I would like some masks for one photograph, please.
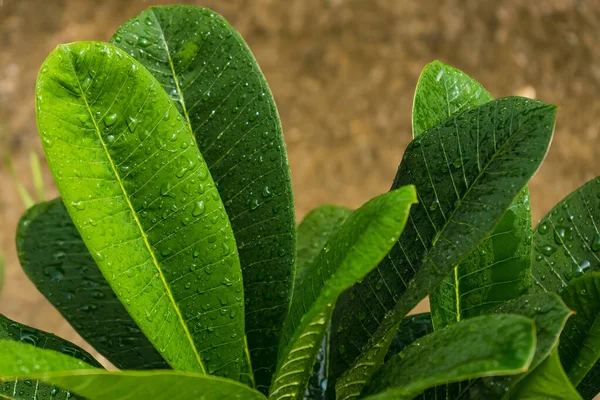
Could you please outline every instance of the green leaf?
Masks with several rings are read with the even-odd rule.
[[[404,153],[393,187],[414,183],[417,188],[419,204],[412,208],[408,225],[398,243],[378,267],[338,301],[332,325],[333,338],[331,354],[335,377],[352,365],[342,381],[336,383],[337,395],[343,399],[357,396],[364,382],[377,368],[384,356],[402,318],[446,277],[496,224],[536,170],[546,154],[552,135],[556,108],[551,105],[517,97],[510,97],[490,102],[454,116],[414,139]],[[462,157],[470,153],[470,158]]]
[[[336,231],[353,211],[345,207],[333,205],[323,205],[316,208],[306,215],[298,227],[297,234],[297,244],[296,273],[294,289],[294,296],[297,295],[298,290],[307,273],[310,269],[319,253],[332,233]]]
[[[17,344],[27,349],[36,347],[42,349],[53,350],[70,356],[79,368],[102,367],[89,353],[75,345],[54,335],[13,321],[0,314],[0,344],[8,341],[21,342]],[[65,399],[73,398],[67,391],[59,390],[51,385],[35,380],[25,379],[21,380],[16,376],[11,379],[2,379],[5,375],[0,373],[0,397],[5,396],[14,399],[32,400]],[[6,354],[0,350],[0,368],[7,368],[19,369],[21,365],[4,358]]]
[[[457,69],[436,60],[425,66],[420,75],[415,91],[413,103],[412,117],[413,135],[415,137],[428,130],[452,115],[484,104],[494,99],[481,84],[463,72]]]
[[[526,400],[576,400],[581,398],[567,377],[562,367],[557,351],[555,350],[545,359],[543,363],[530,373],[511,391],[508,397],[511,399]]]
[[[560,335],[569,317],[572,313],[558,295],[550,293],[527,295],[507,302],[495,308],[491,313],[499,315],[504,314],[520,315],[532,319],[536,327],[536,351],[530,366],[530,371],[544,362],[558,344]],[[490,377],[471,382],[461,385],[461,392],[468,393],[473,398],[480,398],[485,399],[500,398],[520,381],[526,377],[528,373],[507,377]]]
[[[224,201],[238,246],[242,264],[246,309],[246,332],[258,388],[267,390],[277,361],[277,347],[292,294],[296,231],[291,180],[281,125],[273,98],[266,81],[252,53],[237,31],[223,18],[210,10],[192,6],[167,6],[151,8],[124,24],[112,38],[112,42],[132,55],[154,75],[172,98],[195,138]]]
[[[401,234],[406,222],[411,204],[416,203],[416,194],[413,186],[406,186],[371,199],[350,215],[343,224],[330,236],[307,273],[294,300],[284,327],[277,370],[270,392],[270,399],[298,398],[304,393],[307,382],[329,320],[333,306],[340,293],[362,278],[382,260]]]
[[[297,236],[296,275],[294,289],[294,298],[297,294],[300,286],[306,275],[331,234],[340,227],[353,210],[344,207],[332,205],[324,205],[316,208],[306,215],[298,227]],[[313,400],[324,399],[327,381],[329,357],[329,329],[327,328],[308,382],[305,398]]]
[[[593,400],[600,391],[600,362],[597,362],[588,373],[582,381],[577,387],[579,394],[586,400]]]
[[[419,339],[383,365],[366,386],[362,394],[370,399],[411,399],[426,389],[442,383],[454,382],[466,379],[490,375],[514,374],[526,371],[535,353],[535,328],[532,320],[521,316],[511,315],[497,315],[477,317],[462,321]]]
[[[169,369],[168,365],[135,323],[117,297],[93,260],[60,198],[33,206],[20,219],[17,234],[17,248],[20,262],[26,274],[39,290],[87,342],[119,369]]]
[[[56,352],[38,349],[31,346],[0,340],[0,379],[38,379],[69,390],[94,400],[139,399],[167,400],[197,398],[209,400],[232,399],[266,399],[262,394],[233,380],[200,374],[169,371],[133,371],[113,372],[92,368],[80,361]]]
[[[485,239],[468,255],[430,296],[430,302],[434,326],[438,329],[462,319],[479,315],[503,302],[523,295],[530,285],[531,265],[531,246],[532,226],[528,190],[524,189],[506,212],[492,233]],[[437,60],[426,66],[422,72],[417,85],[413,106],[413,133],[415,137],[458,112],[479,106],[493,100],[492,96],[475,80],[462,72]]]
[[[569,284],[570,280],[587,272],[600,271],[600,215],[600,209],[597,204],[600,196],[600,177],[588,182],[571,193],[556,205],[540,222],[534,231],[533,241],[535,258],[532,265],[533,285],[532,290],[540,292],[547,291],[558,292]]]
[[[94,42],[79,42],[60,46],[43,63],[37,84],[37,121],[47,158],[64,203],[94,260],[126,309],[165,360],[176,370],[210,373],[239,379],[241,356],[244,350],[244,299],[238,255],[230,224],[212,178],[188,128],[168,96],[153,76],[140,64],[121,50],[109,44]]]
[[[576,386],[580,383],[593,366],[600,360],[600,273],[592,272],[578,278],[573,279],[561,293],[563,300],[575,313],[568,321],[562,334],[559,348],[560,360],[571,382]]]
[[[430,313],[420,313],[422,314],[411,315],[404,318],[401,323],[391,343],[385,358],[386,363],[391,357],[403,351],[408,346],[420,338],[433,332],[433,328]]]

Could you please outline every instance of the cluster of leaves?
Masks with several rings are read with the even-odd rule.
[[[296,230],[288,162],[275,103],[255,59],[237,32],[217,14],[199,7],[173,6],[150,8],[121,27],[109,43],[81,42],[59,46],[42,65],[37,85],[37,119],[46,157],[62,197],[35,205],[21,218],[16,241],[22,267],[36,286],[90,345],[121,370],[105,370],[90,354],[61,338],[0,317],[0,396],[18,399],[90,398],[189,399],[379,398],[384,399],[436,398],[591,398],[599,391],[600,321],[600,238],[600,180],[591,181],[565,198],[532,230],[527,183],[542,162],[552,138],[556,108],[551,105],[515,96],[494,100],[482,86],[458,70],[438,62],[425,66],[416,89],[413,112],[413,139],[404,154],[391,190],[354,210],[324,205],[309,213]],[[407,316],[410,310],[429,294],[432,313]]]

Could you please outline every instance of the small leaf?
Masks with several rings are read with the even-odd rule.
[[[94,400],[110,400],[126,398],[162,400],[169,400],[179,398],[200,398],[208,400],[232,399],[255,400],[266,399],[262,394],[236,381],[202,374],[170,371],[133,371],[113,372],[92,368],[83,362],[56,352],[38,349],[28,345],[0,340],[0,380],[25,379],[37,379],[60,387]]]
[[[471,318],[452,325],[421,338],[385,363],[369,382],[361,394],[370,399],[411,399],[426,389],[439,384],[490,375],[504,375],[520,373],[527,369],[535,351],[535,328],[532,320],[521,316],[513,315],[497,315]]]
[[[600,273],[592,272],[578,278],[573,279],[561,293],[561,295],[565,302],[575,313],[568,321],[562,333],[559,349],[560,360],[570,380],[575,386],[579,384],[600,358]]]
[[[536,368],[523,379],[510,393],[508,398],[518,400],[577,400],[581,398],[567,377],[562,367],[557,351],[555,350],[545,359],[543,363]]]
[[[326,330],[333,306],[339,294],[366,275],[387,253],[399,237],[405,225],[410,207],[416,200],[416,194],[413,186],[406,186],[374,198],[352,213],[340,227],[330,236],[307,273],[294,300],[283,331],[280,356],[275,376],[270,391],[269,399],[298,398],[304,393],[314,361]]]
[[[125,23],[112,38],[111,42],[133,56],[155,76],[171,98],[191,131],[214,179],[228,214],[239,250],[244,284],[247,338],[258,388],[266,392],[271,381],[277,358],[277,347],[291,298],[294,275],[296,224],[289,167],[282,130],[275,103],[266,81],[252,53],[237,31],[220,15],[201,7],[177,5],[151,8]]]
[[[37,82],[37,121],[47,158],[64,203],[94,260],[126,309],[154,346],[173,368],[185,371],[206,372],[239,379],[241,360],[244,349],[244,301],[242,277],[236,245],[228,218],[214,183],[189,129],[156,79],[141,65],[123,51],[109,44],[96,42],[80,42],[60,46],[45,60]],[[138,121],[134,132],[130,130],[132,118]]]
[[[491,102],[456,115],[415,138],[404,153],[393,188],[411,183],[416,185],[419,204],[411,209],[409,223],[397,244],[379,266],[338,300],[332,324],[332,375],[337,378],[347,369],[345,381],[348,391],[335,393],[342,399],[357,396],[361,385],[379,366],[403,317],[440,283],[493,228],[537,169],[545,156],[552,136],[556,107],[547,104],[517,97],[510,97]],[[463,160],[458,169],[450,164],[455,159]],[[462,154],[471,154],[472,158],[466,159]],[[364,321],[358,319],[362,315],[366,316]]]
[[[120,302],[89,253],[79,233],[73,224],[61,199],[57,198],[34,206],[27,211],[20,220],[17,232],[17,248],[20,261],[24,271],[37,288],[87,342],[119,369],[169,369],[168,365],[144,335]]]
[[[74,360],[72,365],[82,368],[101,367],[99,363],[88,353],[76,345],[54,335],[13,321],[0,314],[0,343],[15,342],[27,349],[36,347],[42,349],[46,349],[65,354]],[[0,373],[0,398],[4,396],[11,398],[17,397],[22,400],[35,400],[66,399],[73,398],[70,393],[56,388],[51,385],[35,380],[28,380],[6,379],[4,374]],[[0,351],[0,368],[7,368],[20,369],[22,365],[14,363],[10,360],[5,358],[4,352]],[[73,397],[77,399],[81,397]]]
[[[525,294],[530,284],[531,266],[531,240],[532,232],[528,190],[524,189],[508,209],[494,230],[455,269],[430,295],[431,312],[434,326],[438,329],[462,319],[479,315],[499,304]],[[478,82],[461,71],[435,60],[426,66],[422,72],[416,88],[413,106],[413,133],[415,137],[458,112],[473,108],[493,100],[492,96]],[[451,165],[456,168],[460,161]]]
[[[353,211],[344,207],[332,205],[324,205],[316,208],[306,215],[298,227],[297,234],[297,244],[296,273],[294,289],[295,296],[306,274],[310,269],[319,253],[332,233],[338,229]]]
[[[297,244],[296,273],[294,289],[294,298],[297,294],[300,286],[319,253],[325,245],[330,235],[338,229],[353,211],[344,207],[332,205],[324,205],[318,207],[305,216],[297,230]],[[320,399],[324,400],[328,381],[329,345],[330,332],[328,326],[316,358],[304,397],[313,400]]]

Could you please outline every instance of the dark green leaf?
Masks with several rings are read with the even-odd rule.
[[[595,398],[600,392],[600,362],[597,362],[588,373],[582,381],[577,387],[577,389],[581,396],[586,400],[591,400]]]
[[[28,347],[35,347],[52,350],[65,354],[77,360],[78,365],[88,368],[101,366],[89,353],[75,345],[50,333],[44,332],[36,329],[13,321],[0,314],[0,342],[11,341],[24,343]],[[0,373],[0,394],[0,398],[7,396],[8,398],[25,400],[78,399],[78,396],[72,397],[70,393],[37,380],[25,379],[1,379],[4,375]],[[0,365],[7,366],[12,361],[2,359],[4,353],[0,351]],[[13,364],[13,368],[19,368],[18,364]]]
[[[571,193],[562,200],[543,218],[535,229],[533,238],[534,250],[534,260],[532,266],[533,283],[532,290],[540,292],[547,291],[558,292],[568,285],[570,280],[587,272],[600,271],[600,209],[599,205],[600,189],[600,177],[590,181]]]
[[[524,189],[506,212],[492,233],[475,248],[459,266],[430,295],[430,302],[434,326],[438,329],[462,319],[477,316],[503,302],[520,296],[525,293],[530,284],[532,226],[528,190]],[[415,137],[458,112],[478,106],[493,100],[492,96],[475,80],[462,72],[437,60],[426,66],[422,72],[417,85],[413,106],[413,133]]]
[[[95,400],[135,399],[170,400],[178,400],[200,398],[207,400],[231,399],[252,400],[266,399],[262,394],[236,381],[202,374],[170,371],[133,371],[113,372],[92,368],[79,360],[55,352],[37,349],[32,346],[0,340],[0,379],[39,379]]]
[[[517,299],[512,300],[492,310],[492,314],[515,314],[530,318],[534,321],[536,329],[536,351],[530,367],[531,371],[546,360],[558,343],[561,332],[567,320],[572,313],[557,294],[549,293],[543,293],[523,296]],[[474,399],[485,399],[500,398],[512,388],[518,382],[526,377],[528,373],[507,377],[489,377],[461,385],[461,391]]]
[[[557,351],[555,350],[545,359],[543,363],[536,368],[530,373],[509,393],[508,398],[518,400],[577,400],[581,398],[567,377],[562,367]]]
[[[297,230],[297,244],[296,273],[294,289],[294,298],[297,294],[300,286],[310,268],[329,237],[346,219],[352,210],[344,207],[332,205],[323,205],[311,211],[302,221]],[[325,399],[325,395],[329,357],[329,333],[328,328],[319,349],[306,390],[305,399],[309,400]]]
[[[401,323],[391,343],[387,354],[384,361],[388,361],[390,358],[404,350],[406,347],[422,337],[434,331],[433,328],[430,313],[420,313],[422,314],[411,315],[404,318]]]
[[[336,384],[337,395],[342,399],[357,395],[364,381],[375,371],[383,358],[402,318],[423,298],[434,289],[493,228],[539,166],[547,151],[552,135],[556,108],[551,105],[517,97],[510,97],[490,102],[454,116],[414,139],[408,147],[399,168],[393,188],[413,182],[417,187],[419,204],[412,208],[408,225],[398,243],[379,266],[350,291],[339,299],[332,327],[333,339],[331,351],[334,376],[339,376],[348,366],[353,366],[340,385]]]
[[[398,239],[406,223],[411,205],[417,201],[414,186],[406,186],[373,198],[351,214],[339,228],[331,234],[306,275],[292,304],[290,312],[284,327],[277,370],[270,391],[270,399],[297,398],[304,394],[311,370],[327,327],[335,301],[340,294],[357,281],[361,279],[379,263]]]
[[[122,305],[92,258],[60,198],[32,206],[20,219],[17,234],[17,248],[20,261],[24,271],[38,289],[88,343],[117,367],[123,369],[169,369],[168,365],[144,335]]]
[[[220,16],[207,9],[190,6],[169,6],[151,8],[124,24],[111,41],[136,58],[156,77],[171,97],[192,132],[215,181],[229,215],[240,254],[246,301],[246,332],[258,388],[268,389],[277,359],[277,347],[291,296],[296,233],[292,190],[288,163],[282,131],[274,100],[255,58],[237,31]]]
[[[426,389],[439,384],[490,375],[514,374],[526,371],[535,353],[535,328],[532,319],[514,315],[497,315],[477,317],[462,321],[419,339],[383,365],[366,386],[362,394],[370,399],[411,399]]]
[[[563,300],[575,313],[568,321],[562,334],[559,349],[560,360],[571,382],[577,387],[589,371],[600,359],[600,273],[592,272],[578,278],[573,279],[561,293]]]
[[[242,279],[236,245],[226,213],[212,178],[188,128],[163,88],[145,68],[120,49],[106,43],[80,42],[58,47],[43,64],[37,83],[37,120],[47,158],[64,203],[94,260],[126,309],[154,346],[171,366],[179,370],[211,373],[239,379],[240,359],[244,350],[244,301]]]

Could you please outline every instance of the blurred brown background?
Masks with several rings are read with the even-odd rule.
[[[462,69],[483,83],[495,97],[520,94],[560,105],[555,138],[547,160],[530,185],[535,222],[566,194],[600,173],[600,147],[596,146],[600,125],[600,2],[593,0],[467,0],[430,1],[374,0],[200,0],[193,2],[221,13],[240,31],[252,49],[271,86],[280,111],[291,164],[298,219],[320,203],[333,203],[354,207],[389,188],[406,145],[411,140],[411,109],[414,86],[423,66],[436,58]],[[34,103],[34,85],[39,66],[57,44],[81,40],[108,40],[120,24],[155,2],[138,0],[85,1],[81,0],[0,0],[0,128],[6,137],[8,149],[20,180],[33,192],[29,168],[29,152],[42,153],[36,130]],[[83,343],[26,278],[19,268],[14,241],[15,227],[24,208],[5,165],[0,165],[0,251],[7,261],[7,280],[0,302],[0,311],[11,318]],[[50,197],[58,195],[44,163],[44,178]]]

